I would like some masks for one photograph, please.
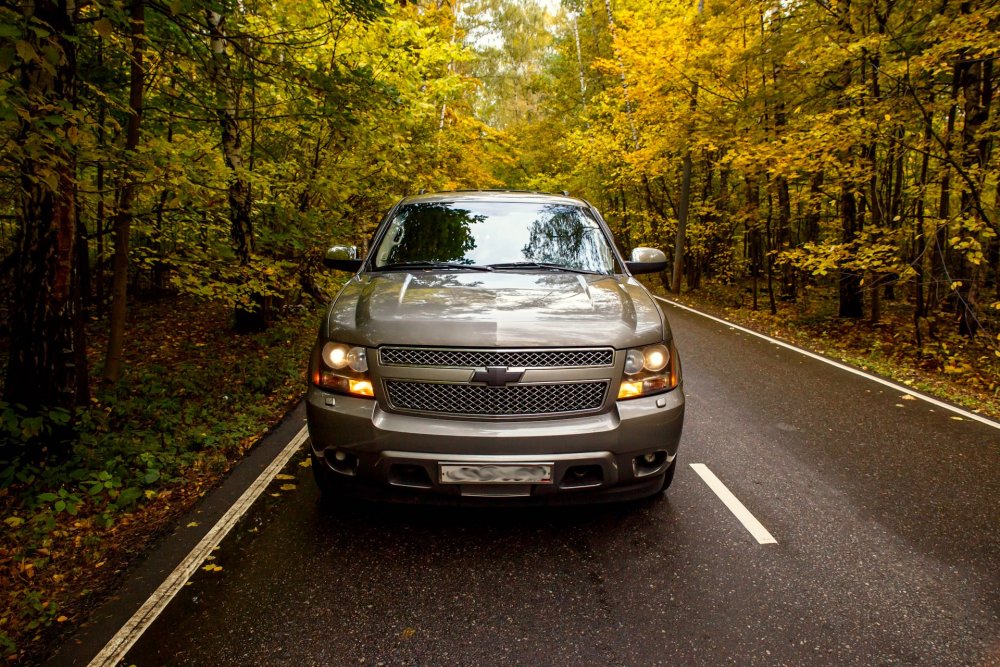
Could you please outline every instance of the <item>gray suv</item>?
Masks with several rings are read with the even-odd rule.
[[[423,499],[466,502],[553,503],[625,500],[661,493],[672,483],[684,413],[680,363],[667,319],[656,302],[632,274],[664,270],[667,261],[662,250],[637,247],[626,261],[615,247],[607,225],[594,207],[580,199],[541,193],[468,191],[406,197],[391,209],[376,229],[367,258],[358,260],[355,247],[336,246],[327,251],[326,266],[355,273],[329,306],[310,360],[307,412],[314,474],[325,496],[344,494],[403,501]]]

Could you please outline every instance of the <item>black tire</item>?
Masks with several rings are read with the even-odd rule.
[[[339,495],[336,485],[331,478],[331,473],[326,468],[326,464],[317,457],[314,451],[310,450],[311,466],[316,484],[319,489],[324,500],[336,497]]]

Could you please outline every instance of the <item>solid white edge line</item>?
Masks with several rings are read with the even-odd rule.
[[[976,421],[996,429],[1000,429],[1000,423],[918,392],[909,387],[870,374],[848,365],[841,363],[822,355],[809,351],[788,343],[703,312],[672,300],[657,296],[652,297],[673,306],[709,319],[729,327],[754,336],[848,372],[893,389],[900,391],[913,397],[959,415],[970,420]]]
[[[129,650],[148,628],[239,520],[262,493],[308,437],[307,429],[304,425],[272,462],[209,531],[105,646],[89,663],[89,667],[111,667],[118,664]]]
[[[729,490],[705,464],[693,463],[689,465],[694,470],[758,542],[760,544],[777,544],[777,540],[770,533]]]

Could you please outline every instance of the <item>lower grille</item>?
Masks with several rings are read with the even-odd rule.
[[[516,385],[501,387],[493,387],[478,385],[414,382],[390,380],[385,382],[390,403],[395,409],[467,416],[524,416],[595,411],[603,405],[609,384],[606,380],[598,381],[556,384]]]

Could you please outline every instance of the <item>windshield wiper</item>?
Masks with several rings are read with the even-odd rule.
[[[508,269],[535,268],[584,274],[608,275],[599,271],[580,269],[552,263],[524,261],[518,262],[497,263],[489,265],[493,269]]]
[[[474,271],[484,271],[489,272],[494,270],[491,266],[487,266],[471,264],[464,264],[456,262],[430,261],[414,261],[410,262],[401,262],[388,264],[376,267],[379,271],[407,270],[416,269],[454,269]]]

